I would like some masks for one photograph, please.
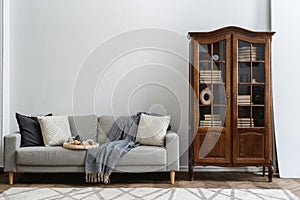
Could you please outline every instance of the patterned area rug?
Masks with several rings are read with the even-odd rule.
[[[171,200],[176,199],[181,200],[185,199],[189,200],[198,199],[202,199],[223,200],[227,199],[234,200],[257,200],[255,199],[264,200],[271,200],[299,199],[294,194],[287,190],[275,189],[214,189],[192,188],[98,188],[94,187],[80,188],[21,188],[15,187],[6,191],[0,195],[0,200],[37,200],[52,200],[56,199],[71,200],[75,200],[79,199],[86,200],[108,199],[115,200],[123,200],[136,199],[153,200],[151,199],[160,200],[158,199],[165,200],[167,199]]]

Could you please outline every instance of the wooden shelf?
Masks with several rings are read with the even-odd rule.
[[[213,107],[211,106],[220,107],[224,107],[227,105],[223,104],[209,104],[207,105],[199,104],[200,107]]]
[[[265,83],[263,82],[250,82],[252,83],[248,82],[240,82],[237,84],[242,85],[265,85]]]
[[[239,129],[245,129],[243,130],[250,129],[260,129],[258,130],[263,129],[264,129],[264,127],[258,126],[255,126],[251,127],[236,127]]]
[[[265,107],[265,105],[259,104],[253,104],[252,107]]]
[[[202,82],[198,84],[203,85],[225,85],[224,81],[223,83],[218,83],[206,82],[204,83]]]
[[[226,60],[199,60],[199,63],[226,63]]]
[[[252,63],[250,62],[255,63],[265,63],[265,61],[263,60],[238,60],[238,63]]]
[[[239,107],[251,107],[249,106],[254,107],[266,107],[264,105],[256,104],[252,104],[254,103],[248,105],[246,104],[238,104]]]
[[[219,63],[226,63],[226,61],[224,60],[217,60],[212,62]]]

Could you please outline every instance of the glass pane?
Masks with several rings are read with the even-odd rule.
[[[238,61],[242,62],[242,61],[246,62],[250,61],[251,53],[251,47],[250,43],[242,41],[239,40],[238,43]]]
[[[264,61],[264,56],[265,58],[264,51],[265,47],[264,44],[253,44],[243,41],[239,40],[238,43],[238,59],[240,62],[259,61]]]
[[[239,106],[238,109],[238,119],[237,124],[238,128],[245,128],[252,127],[254,126],[253,119],[251,119],[250,112],[250,106]]]
[[[211,63],[206,61],[201,61],[200,60],[199,65],[200,70],[211,70]]]
[[[225,125],[225,113],[226,111],[225,106],[213,106],[213,115],[211,116],[212,122],[212,126],[215,127],[224,127]]]
[[[209,69],[206,68],[210,68],[205,65],[200,65],[199,75],[200,83],[208,83],[212,84],[213,83],[217,84],[224,83],[223,78],[224,76],[225,78],[225,72],[222,71],[223,70],[225,71],[225,67],[221,70],[219,70],[217,65],[213,65],[213,70]],[[201,63],[204,64],[206,63]]]
[[[264,83],[265,81],[264,74],[264,70],[265,66],[264,63],[258,63],[254,62],[252,65],[252,83]]]
[[[265,57],[264,54],[264,48],[265,50],[264,44],[253,44],[252,47],[252,53],[253,61],[261,61],[265,60],[264,57]]]
[[[252,115],[254,119],[254,126],[257,127],[264,127],[264,107],[253,107],[252,114]]]
[[[238,87],[238,95],[249,95],[250,96],[251,92],[250,94],[251,85],[249,84],[245,84],[241,85],[241,83]]]
[[[199,47],[199,60],[202,61],[210,61],[211,59],[211,44],[200,44]]]
[[[250,83],[251,74],[250,71],[251,68],[250,63],[246,63],[242,62],[244,63],[239,63],[238,66],[238,82],[241,83]]]
[[[223,63],[215,63],[214,68],[215,70],[220,71],[221,71],[221,82],[224,83],[226,82],[226,63],[222,62]]]
[[[248,106],[252,105],[251,93],[250,89],[251,91],[251,86],[250,84],[246,84],[244,85],[239,85],[238,89],[239,87],[238,93],[239,91],[237,98],[237,102],[239,106]]]
[[[202,106],[204,107],[200,107],[200,118],[199,125],[203,127],[211,127],[211,107],[209,106]]]
[[[200,83],[211,83],[212,81],[212,74],[211,70],[201,69],[200,69],[199,73],[199,77]]]
[[[226,109],[225,106],[215,106],[211,107],[205,106],[200,108],[200,120],[199,125],[203,127],[224,127],[225,125],[225,113]]]
[[[216,105],[225,105],[226,103],[226,97],[225,88],[223,84],[214,84],[213,87],[213,104]]]
[[[253,85],[252,88],[252,101],[254,105],[264,105],[264,85]]]
[[[225,61],[226,57],[226,44],[225,40],[218,42],[213,44],[213,56],[212,56],[214,61]]]

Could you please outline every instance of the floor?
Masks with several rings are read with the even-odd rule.
[[[189,181],[187,172],[176,172],[176,180],[174,185],[169,185],[169,173],[145,173],[141,174],[117,173],[111,175],[111,182],[109,185],[97,184],[88,184],[84,182],[84,174],[16,174],[14,180],[14,187],[159,187],[163,188],[172,187],[190,187],[213,188],[254,189],[287,189],[294,193],[296,196],[300,197],[300,179],[284,179],[274,176],[273,182],[268,182],[266,176],[264,177],[258,174],[235,172],[237,173],[229,172],[201,172],[195,173],[195,177],[194,181]],[[10,188],[11,186],[7,184],[9,174],[0,172],[0,193]]]

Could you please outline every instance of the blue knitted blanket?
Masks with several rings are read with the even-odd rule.
[[[138,112],[137,114],[130,116],[122,116],[117,118],[113,124],[108,136],[108,140],[103,144],[98,147],[91,149],[87,150],[85,165],[86,181],[91,183],[102,182],[106,184],[109,183],[109,177],[119,160],[122,156],[130,150],[138,145],[135,141],[139,120],[142,113]]]

